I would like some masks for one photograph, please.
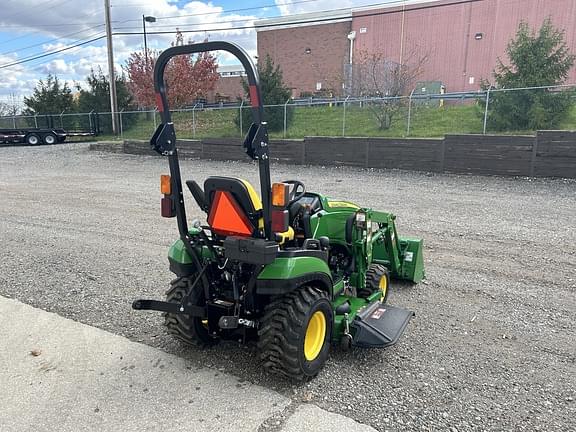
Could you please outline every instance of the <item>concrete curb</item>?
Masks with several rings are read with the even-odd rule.
[[[0,296],[0,338],[3,346],[0,352],[0,428],[1,432],[44,431],[208,431],[256,431],[268,418],[279,415],[290,403],[290,399],[275,392],[208,368],[194,369],[184,359],[127,339]],[[331,431],[343,426],[348,430],[369,431],[375,430],[343,416],[332,414],[312,405],[304,405],[297,408],[280,429],[288,431]]]
[[[303,431],[326,432],[343,431],[366,432],[376,432],[374,428],[357,422],[340,414],[330,413],[312,404],[305,404],[298,407],[294,413],[286,420],[281,430],[284,432],[299,432]]]

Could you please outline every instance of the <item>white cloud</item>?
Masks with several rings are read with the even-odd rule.
[[[164,50],[174,39],[174,34],[152,34],[157,31],[173,32],[177,26],[182,30],[201,30],[194,33],[184,33],[184,40],[202,41],[206,36],[211,40],[230,40],[242,46],[252,57],[257,54],[255,30],[233,28],[250,26],[261,17],[265,10],[249,10],[250,14],[226,13],[223,8],[210,1],[190,1],[185,3],[174,0],[139,0],[129,3],[122,0],[112,0],[111,15],[115,32],[142,32],[142,15],[158,17],[156,23],[147,23],[148,46],[153,49]],[[80,40],[87,40],[104,34],[104,6],[102,0],[59,0],[55,1],[37,0],[20,0],[16,2],[3,2],[0,18],[0,31],[13,32],[15,36],[24,38],[26,34],[33,34],[35,38],[31,44],[37,44],[38,36],[46,38],[45,42],[27,50],[0,56],[0,66],[39,53],[47,53],[64,48]],[[28,94],[35,86],[36,82],[48,73],[56,74],[63,80],[82,83],[92,68],[107,71],[107,55],[105,39],[16,66],[0,69],[0,95],[9,93]],[[374,0],[322,0],[302,2],[302,0],[275,0],[282,15],[348,7],[374,2]],[[119,72],[132,51],[142,50],[143,35],[116,35],[113,40],[114,46],[115,67]],[[238,63],[234,57],[226,53],[219,53],[219,61],[224,64]],[[238,8],[242,8],[242,3],[238,1]]]
[[[43,71],[47,74],[54,74],[56,75],[69,73],[71,70],[68,63],[62,59],[56,59],[51,61],[43,66]]]
[[[9,68],[0,69],[0,95],[5,94],[3,95],[15,94],[17,95],[30,93],[34,87],[35,79],[34,75],[22,65],[16,65]],[[17,55],[0,55],[0,64],[7,64],[18,60]]]

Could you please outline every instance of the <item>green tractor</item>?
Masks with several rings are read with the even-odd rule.
[[[222,339],[234,339],[243,342],[256,341],[265,369],[295,380],[303,380],[316,376],[326,362],[331,345],[339,345],[345,349],[353,347],[386,347],[396,343],[414,314],[410,311],[387,304],[391,277],[418,283],[424,276],[422,239],[404,238],[397,236],[394,215],[308,191],[302,181],[292,180],[271,184],[267,126],[263,119],[263,109],[257,72],[247,54],[238,46],[230,43],[214,41],[170,48],[161,54],[155,66],[154,83],[162,121],[151,140],[152,148],[169,159],[170,175],[161,176],[161,213],[163,217],[176,217],[180,236],[171,246],[168,255],[170,269],[178,277],[172,281],[165,301],[135,300],[133,309],[163,311],[168,332],[188,344],[208,346]],[[186,184],[197,204],[207,214],[207,225],[197,221],[187,224],[175,132],[168,106],[164,73],[168,62],[173,56],[221,50],[234,54],[243,65],[248,79],[253,121],[243,145],[248,156],[258,162],[261,197],[248,182],[237,178],[215,176],[206,179],[202,187],[189,179]]]

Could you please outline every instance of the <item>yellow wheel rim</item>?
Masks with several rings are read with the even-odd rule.
[[[381,292],[381,300],[385,300],[384,299],[386,296],[387,291],[388,287],[388,281],[386,276],[382,276],[379,282],[379,288]]]
[[[323,346],[326,333],[326,319],[324,313],[320,311],[314,313],[309,321],[306,332],[304,343],[304,352],[306,360],[311,361],[317,358]]]

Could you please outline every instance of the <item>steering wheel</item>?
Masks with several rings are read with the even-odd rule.
[[[292,204],[293,203],[303,197],[306,192],[306,188],[303,182],[296,180],[287,180],[282,182],[293,186],[290,191],[289,194],[289,201],[288,205]],[[301,192],[297,192],[299,188],[302,188]]]

